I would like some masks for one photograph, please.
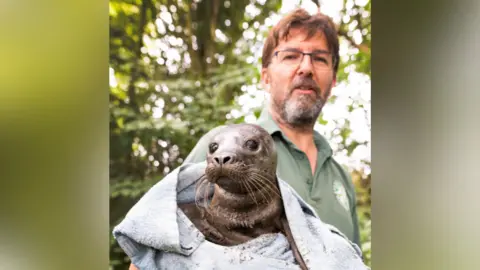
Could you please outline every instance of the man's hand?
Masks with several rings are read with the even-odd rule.
[[[131,264],[130,265],[129,270],[139,270],[135,265]]]

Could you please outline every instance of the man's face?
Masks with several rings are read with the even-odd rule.
[[[284,121],[288,124],[294,127],[303,127],[312,125],[318,117],[330,94],[332,86],[335,82],[333,69],[332,56],[327,54],[321,55],[313,59],[308,55],[303,56],[303,59],[297,64],[287,63],[290,56],[280,54],[272,57],[270,65],[266,68],[262,68],[262,80],[271,96],[272,100],[271,109]],[[310,39],[305,40],[307,35],[304,30],[296,29],[291,29],[287,41],[282,40],[273,52],[288,49],[298,50],[305,53],[310,53],[316,51],[329,51],[328,45],[323,33],[319,32]],[[324,61],[329,61],[328,66]]]

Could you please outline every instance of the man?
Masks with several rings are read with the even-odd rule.
[[[356,211],[356,201],[354,188],[349,175],[332,157],[332,150],[325,138],[313,129],[322,108],[326,103],[335,84],[339,61],[339,44],[336,29],[330,18],[321,14],[309,15],[304,9],[297,9],[286,16],[273,27],[268,35],[263,48],[261,78],[263,86],[270,95],[271,101],[268,108],[264,109],[257,123],[268,131],[274,139],[278,153],[278,176],[289,184],[306,202],[312,206],[323,221],[336,227],[352,241],[360,246],[358,222]],[[201,138],[184,163],[194,163],[204,161],[208,150],[207,143],[212,136],[225,127],[221,126],[209,132]]]

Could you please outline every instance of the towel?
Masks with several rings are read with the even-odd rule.
[[[266,234],[240,245],[226,247],[207,241],[203,235],[193,224],[176,204],[195,202],[195,184],[206,169],[206,162],[183,164],[177,168],[156,184],[131,208],[123,220],[114,228],[113,233],[116,240],[135,266],[140,269],[255,269],[263,270],[270,269],[300,269],[295,260],[286,237],[282,234]],[[313,209],[282,179],[278,179],[286,216],[296,245],[308,269],[344,270],[369,269],[363,262],[359,248],[333,226],[322,222]]]

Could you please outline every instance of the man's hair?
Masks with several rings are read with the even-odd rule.
[[[317,13],[311,16],[305,9],[298,8],[289,13],[276,24],[270,31],[264,44],[262,56],[262,67],[265,68],[270,64],[271,58],[273,55],[273,50],[277,47],[281,40],[287,40],[289,33],[291,29],[302,29],[307,31],[307,40],[319,32],[324,34],[331,54],[332,54],[334,66],[334,73],[337,73],[339,62],[339,44],[337,30],[331,18],[321,13]]]

